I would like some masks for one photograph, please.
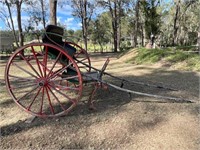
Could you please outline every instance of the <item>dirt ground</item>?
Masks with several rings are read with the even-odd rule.
[[[144,87],[137,85],[132,86],[124,85],[124,87],[129,89],[162,95],[180,97],[193,100],[193,103],[180,102],[180,103],[167,100],[153,98],[124,93],[113,88],[106,90],[99,89],[95,97],[97,110],[95,111],[90,111],[85,104],[81,102],[71,113],[66,116],[58,118],[45,118],[47,119],[36,118],[31,124],[24,121],[32,116],[23,111],[17,106],[6,92],[3,76],[6,60],[1,60],[0,67],[0,79],[1,83],[0,104],[0,114],[1,118],[0,122],[1,132],[1,149],[88,149],[115,149],[138,150],[196,150],[200,149],[200,142],[199,89],[200,82],[198,72],[179,71],[159,63],[152,65],[137,65],[124,63],[113,54],[106,54],[100,55],[91,53],[92,63],[94,67],[101,68],[103,62],[107,56],[111,57],[111,61],[108,67],[107,72],[119,77],[125,78],[125,79],[150,83],[155,83],[179,89],[179,91],[173,91]],[[104,80],[111,82],[117,85],[122,83],[109,77],[104,76]]]

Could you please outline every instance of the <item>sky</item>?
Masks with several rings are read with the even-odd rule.
[[[58,22],[64,26],[68,29],[72,29],[74,30],[81,29],[81,24],[79,19],[72,16],[72,8],[68,5],[67,5],[63,7],[58,6],[57,9],[57,22]],[[28,25],[29,21],[28,23],[29,15],[25,12],[23,10],[22,15],[22,25],[23,27]],[[8,30],[9,28],[5,25],[5,21],[4,21],[0,19],[0,30]],[[17,28],[17,20],[16,13],[17,12],[13,11],[13,19],[15,26],[16,30]],[[32,25],[36,28],[34,29],[40,29],[42,28],[42,24],[37,25]],[[8,12],[5,6],[2,5],[1,7],[0,5],[0,9],[4,9],[7,14]],[[23,7],[22,9],[26,7],[25,5],[21,6]],[[47,21],[47,24],[49,24],[49,21]]]

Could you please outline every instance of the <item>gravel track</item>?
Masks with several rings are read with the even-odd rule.
[[[125,85],[126,88],[130,88],[137,91],[142,91],[162,95],[181,97],[194,100],[194,103],[176,103],[169,101],[135,95],[131,95],[131,97],[127,94],[112,88],[108,90],[98,90],[94,99],[96,100],[95,104],[97,111],[89,111],[86,105],[80,102],[78,106],[68,115],[60,118],[43,119],[37,118],[31,123],[25,123],[25,120],[31,116],[22,111],[11,99],[6,92],[4,83],[2,79],[5,61],[1,61],[1,89],[0,112],[1,118],[0,122],[1,130],[1,149],[88,149],[104,149],[149,150],[156,150],[160,149],[171,150],[198,150],[200,145],[199,104],[199,73],[195,72],[190,72],[175,70],[165,67],[160,64],[150,65],[141,65],[127,64],[117,59],[115,55],[111,54],[104,54],[103,56],[98,54],[91,54],[92,61],[99,61],[93,63],[93,67],[101,68],[103,63],[102,58],[107,56],[111,57],[111,61],[107,69],[108,72],[116,76],[135,81],[142,81],[164,85],[179,89],[179,91],[170,91],[147,88],[136,85],[132,87]],[[120,85],[117,81],[105,76],[104,79],[110,82]]]

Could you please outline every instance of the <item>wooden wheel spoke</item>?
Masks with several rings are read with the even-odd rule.
[[[61,107],[64,112],[65,110],[65,109],[63,105],[61,103],[58,98],[53,92],[50,87],[46,87],[48,88],[50,92],[54,97]]]
[[[83,62],[84,61],[88,59],[86,58],[82,58],[84,59],[79,60],[79,62],[77,60],[77,63]]]
[[[21,67],[17,64],[13,62],[13,66],[14,65],[21,70],[25,72],[35,78],[37,78],[37,76],[36,76],[30,72],[25,69]]]
[[[60,90],[71,90],[78,91],[80,89],[72,87],[68,86],[63,86],[58,84],[54,84],[54,86]],[[78,85],[77,84],[77,86],[78,86]]]
[[[55,82],[64,81],[72,79],[77,79],[78,77],[78,75],[73,76],[65,77],[64,77],[60,79],[49,80],[52,82]]]
[[[79,68],[87,68],[89,67],[83,66],[79,66]]]
[[[32,81],[32,82],[36,80],[34,79],[30,79],[22,77],[20,77],[13,75],[7,75],[10,77],[14,78],[18,81],[22,82],[25,81],[23,82],[28,81]]]
[[[49,77],[49,80],[57,76],[65,70],[70,66],[73,64],[71,63],[69,64],[66,66],[65,66],[62,68],[56,71],[55,72],[52,76]]]
[[[20,57],[24,59],[22,60],[25,60],[29,67],[40,77],[41,77],[35,69],[27,59],[20,53]]]
[[[17,85],[16,87],[14,86],[9,89],[17,89],[22,88],[26,88],[34,86],[38,85],[36,84],[38,83],[34,83],[32,84],[28,83],[28,84]]]
[[[52,114],[55,114],[55,112],[51,102],[51,99],[49,94],[48,89],[49,88],[45,87],[48,100],[50,109]]]
[[[59,59],[61,55],[61,53],[60,51],[55,61],[48,74],[47,77],[49,77],[53,70]]]
[[[83,51],[81,49],[79,52],[75,54],[75,57],[77,57],[81,54],[83,54]]]
[[[17,102],[18,102],[22,99],[30,94],[38,88],[39,86],[38,85],[36,86],[31,90],[27,93],[17,100]]]
[[[33,104],[35,100],[39,94],[42,88],[43,87],[39,88],[39,89],[33,99],[31,103],[28,108],[29,111],[30,109]]]
[[[44,96],[44,88],[42,88],[42,96],[40,108],[40,113],[42,116],[43,108]]]
[[[59,90],[54,87],[55,86],[50,85],[51,87],[52,88],[57,92],[69,100],[74,103],[76,103],[76,101],[65,94]]]
[[[33,53],[33,55],[36,61],[36,63],[40,72],[40,73],[43,78],[43,74],[39,64],[40,64],[35,51],[32,45],[31,48],[31,49]]]
[[[46,45],[45,52],[43,59],[43,65],[42,69],[43,67],[44,77],[46,77],[47,65],[47,59],[48,51],[48,47]]]

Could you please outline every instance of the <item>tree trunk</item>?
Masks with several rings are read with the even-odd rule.
[[[57,7],[57,0],[49,0],[50,8],[50,24],[55,25],[57,25],[57,19],[56,15]]]
[[[83,35],[85,48],[86,52],[87,50],[87,0],[84,0],[83,16]]]
[[[121,36],[121,30],[120,19],[118,22],[119,27],[118,27],[117,40],[117,50],[119,51],[120,50]]]
[[[174,47],[177,43],[177,39],[178,27],[177,23],[180,16],[180,0],[176,3],[176,10],[174,18],[174,24],[173,31],[174,29],[173,34],[173,39],[172,44]]]
[[[118,48],[118,35],[117,20],[117,6],[115,1],[114,3],[114,9],[113,22],[113,26],[114,40],[114,52],[117,52]]]
[[[118,42],[117,37],[117,28],[116,30],[114,26],[113,29],[114,34],[113,32],[114,45],[114,52],[117,52],[117,48],[118,50],[117,45]]]
[[[134,47],[135,46],[134,39],[134,34],[135,36],[134,31],[133,34],[132,32],[130,36],[131,40],[131,47]]]
[[[198,37],[197,44],[199,53],[200,55],[200,27],[199,25]]]
[[[135,30],[134,43],[135,44],[134,47],[138,46],[137,45],[138,31],[139,17],[139,6],[140,0],[138,0],[136,3],[135,9],[136,17],[135,26]]]
[[[145,42],[145,32],[144,34],[145,31],[142,25],[141,26],[141,43],[144,48]]]
[[[103,47],[100,41],[99,44],[101,49],[100,52],[103,53],[104,49],[103,51]]]
[[[21,18],[21,9],[22,1],[16,1],[17,11],[17,19],[19,34],[19,42],[20,46],[23,46],[24,38],[22,29]]]
[[[112,1],[113,3],[113,5],[111,4],[111,0],[108,0],[108,5],[110,13],[112,18],[111,17],[112,21],[112,28],[113,32],[112,34],[113,38],[114,50],[112,51],[117,52],[119,48],[118,45],[118,41],[119,37],[117,36],[119,36],[118,31],[119,31],[118,27],[119,29],[119,24],[118,24],[120,21],[120,15],[117,15],[117,1],[115,0],[116,1]],[[119,10],[120,12],[120,7]]]
[[[11,11],[10,6],[7,0],[5,2],[8,9],[11,23],[12,31],[15,41],[17,47],[19,47],[19,46],[16,34],[14,25]]]
[[[40,0],[42,11],[42,21],[44,29],[45,29],[46,25],[45,16],[44,3],[44,1],[42,0]]]

